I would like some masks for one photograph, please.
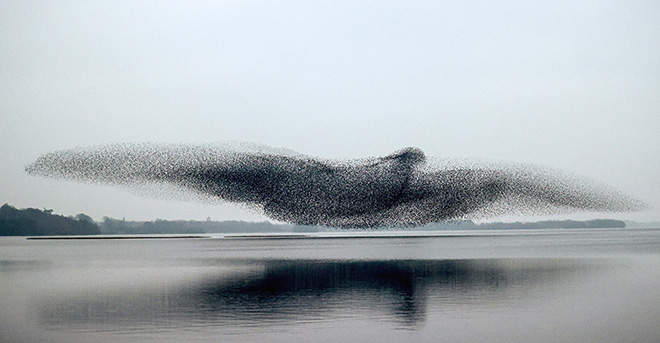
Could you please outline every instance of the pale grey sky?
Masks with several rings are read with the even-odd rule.
[[[430,156],[476,158],[544,165],[599,180],[649,203],[654,209],[636,214],[597,214],[593,216],[642,220],[660,220],[660,3],[656,1],[556,1],[540,3],[524,1],[112,1],[0,1],[0,145],[0,200],[21,207],[53,208],[56,213],[70,215],[83,212],[98,220],[104,215],[137,220],[165,219],[266,220],[232,205],[218,206],[139,197],[111,187],[42,179],[25,174],[22,168],[42,154],[59,149],[123,142],[203,143],[234,140],[259,143],[328,158],[350,158],[383,155],[407,146],[418,146]]]

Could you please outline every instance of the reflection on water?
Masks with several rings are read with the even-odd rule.
[[[472,260],[346,261],[273,260],[259,261],[217,261],[218,266],[228,262],[235,269],[242,264],[248,273],[221,274],[214,277],[182,284],[159,284],[151,288],[104,290],[100,292],[92,290],[59,295],[55,298],[43,299],[40,317],[43,323],[54,327],[86,329],[89,325],[96,330],[98,325],[130,325],[132,330],[138,324],[142,327],[200,325],[267,326],[331,320],[338,317],[367,316],[396,323],[398,327],[412,329],[424,321],[429,301],[444,311],[472,306],[506,306],[525,298],[532,292],[543,292],[560,282],[564,282],[596,266],[585,261],[544,259],[540,260]]]
[[[0,238],[0,342],[109,342],[122,341],[169,342],[248,341],[289,342],[293,341],[466,342],[478,341],[499,342],[659,342],[660,334],[660,232],[656,230],[634,230],[535,231],[531,233],[513,231],[489,232],[485,235],[455,234],[449,237],[330,239],[255,239],[30,241],[20,238]]]

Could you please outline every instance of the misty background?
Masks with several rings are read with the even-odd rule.
[[[133,220],[171,219],[264,221],[263,217],[231,204],[213,205],[139,197],[119,188],[38,178],[27,175],[23,168],[42,154],[61,149],[124,142],[206,143],[220,141],[245,141],[290,149],[314,156],[339,159],[386,155],[405,146],[418,146],[429,156],[471,158],[542,165],[599,180],[650,204],[654,209],[639,213],[605,215],[616,219],[660,221],[660,25],[660,3],[653,1],[559,1],[543,4],[514,1],[489,2],[301,1],[266,2],[250,1],[60,1],[1,1],[0,6],[0,114],[0,185],[1,203],[54,210],[62,215],[86,214],[99,221],[103,216]],[[603,218],[603,214],[563,215],[574,219]]]

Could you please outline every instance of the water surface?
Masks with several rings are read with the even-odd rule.
[[[481,231],[426,233],[387,233],[309,234],[296,236],[246,237],[215,235],[193,238],[106,240],[28,240],[20,237],[0,238],[0,342],[48,341],[52,342],[129,341],[177,342],[182,341],[356,342],[361,341],[396,342],[402,341],[451,342],[474,341],[505,342],[613,342],[660,341],[660,239],[660,229],[583,230]]]

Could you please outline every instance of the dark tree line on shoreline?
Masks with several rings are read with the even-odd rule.
[[[500,222],[482,223],[478,224],[471,221],[455,221],[430,224],[419,229],[426,230],[449,229],[478,230],[501,230],[505,229],[514,230],[545,229],[569,229],[592,228],[625,228],[626,224],[624,221],[608,219],[596,219],[594,220],[579,221],[571,220],[552,220],[532,222]]]
[[[127,221],[105,217],[99,224],[102,234],[188,234],[211,233],[252,233],[275,232],[292,232],[315,231],[315,227],[305,227],[286,224],[273,224],[269,222],[220,221],[195,221],[175,220],[171,221],[159,219],[152,221]]]
[[[307,226],[287,224],[275,224],[268,222],[220,221],[192,221],[179,220],[171,221],[158,219],[154,221],[127,221],[104,217],[102,221],[98,223],[94,222],[92,218],[83,214],[79,214],[73,217],[67,217],[53,214],[51,210],[30,208],[26,209],[17,209],[5,203],[0,209],[0,236],[78,235],[111,234],[190,234],[213,233],[269,233],[333,231],[336,229],[316,226]],[[626,228],[625,222],[619,220],[603,219],[580,221],[570,220],[508,223],[498,222],[477,224],[471,221],[451,221],[435,223],[424,226],[404,229],[429,231],[434,230],[478,230],[518,229],[579,228]]]
[[[83,214],[79,214],[74,217],[66,217],[59,215],[54,215],[52,210],[45,209],[41,210],[32,208],[22,209],[17,209],[5,203],[0,209],[0,236],[31,236],[54,235],[92,235],[101,233],[98,225],[94,222],[92,218]]]

